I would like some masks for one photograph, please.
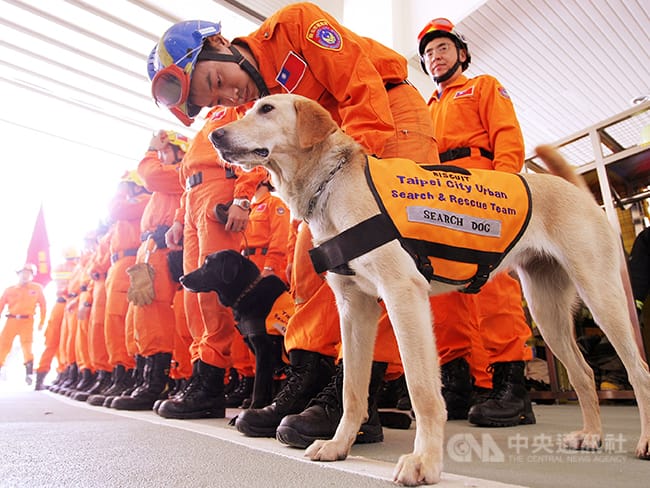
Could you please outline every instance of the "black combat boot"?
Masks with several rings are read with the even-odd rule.
[[[156,413],[164,418],[187,419],[210,418],[225,418],[225,410],[224,381],[225,370],[208,364],[198,359],[195,364],[195,371],[187,387],[177,396],[163,401],[159,406]]]
[[[144,373],[146,362],[145,356],[136,355],[135,358],[136,367],[130,370],[130,376],[125,387],[117,394],[112,394],[106,397],[103,406],[108,408],[112,408],[112,403],[117,397],[124,396],[129,396],[137,388],[144,384]]]
[[[310,401],[306,409],[299,414],[289,415],[283,418],[276,430],[276,438],[282,443],[299,448],[305,448],[318,439],[331,439],[334,435],[343,414],[343,402],[342,398],[343,386],[343,367],[342,363],[337,366],[336,373],[331,379],[330,383],[314,398]],[[356,443],[374,443],[383,441],[383,432],[377,408],[377,395],[382,385],[387,363],[373,362],[369,388],[368,409],[368,420],[361,426],[356,439]]]
[[[242,376],[237,387],[225,396],[225,404],[227,408],[240,408],[246,399],[250,398],[253,392],[253,388],[255,377]]]
[[[132,385],[132,374],[133,370],[128,370],[122,365],[118,365],[114,367],[111,378],[111,384],[109,388],[100,393],[91,395],[87,398],[86,402],[94,406],[102,406],[108,397],[116,396]]]
[[[69,389],[66,395],[73,398],[75,394],[79,392],[84,392],[90,388],[94,383],[96,379],[96,374],[87,368],[82,368],[79,374],[79,380],[73,388]]]
[[[35,391],[38,391],[46,389],[45,384],[44,386],[44,381],[48,373],[47,371],[45,372],[38,372],[37,370],[36,376]]]
[[[100,394],[111,386],[112,380],[111,375],[111,371],[100,370],[97,371],[94,383],[87,389],[84,391],[78,391],[71,396],[71,398],[77,401],[86,401],[91,395]]]
[[[50,391],[55,392],[65,380],[65,377],[67,369],[66,367],[63,371],[59,372],[57,372],[57,375],[53,382],[49,385],[44,387]]]
[[[290,363],[288,367],[287,380],[284,386],[276,396],[271,404],[261,409],[252,408],[244,411],[238,415],[235,424],[238,431],[250,437],[275,437],[277,427],[284,416],[302,412],[310,400],[315,396],[328,384],[335,370],[333,358],[313,352],[301,350],[291,350],[289,354]]]
[[[175,398],[181,394],[188,385],[191,378],[182,378],[180,379],[175,379],[171,381],[171,386],[165,398],[162,398],[155,401],[152,407],[152,409],[156,414],[162,402],[166,400]]]
[[[535,424],[536,420],[532,408],[529,394],[525,385],[525,363],[520,361],[494,363],[492,367],[493,371],[493,389],[487,401],[473,406],[469,412],[468,418],[471,423],[482,427],[505,427],[526,424]]]
[[[32,374],[33,376],[33,360],[29,361],[24,364],[26,373],[25,378],[25,383],[28,385],[32,385],[33,381]]]
[[[464,358],[457,358],[440,366],[442,387],[442,393],[446,406],[448,420],[460,420],[467,419],[468,412],[473,392],[471,375],[469,365]]]
[[[111,404],[111,407],[119,410],[151,410],[155,401],[162,398],[166,398],[169,386],[169,373],[171,362],[171,353],[158,353],[151,356],[146,357],[143,376],[144,380],[142,384],[134,389],[129,396],[123,395],[115,398]]]
[[[78,368],[76,363],[71,363],[67,369],[66,378],[56,390],[55,392],[59,394],[65,394],[69,389],[74,387],[79,380],[79,373]]]
[[[388,381],[384,381],[378,395],[378,409],[395,409],[406,411],[410,411],[412,408],[404,374],[395,379]]]

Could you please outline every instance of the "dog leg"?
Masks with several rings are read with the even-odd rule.
[[[626,297],[623,291],[622,283],[613,277],[608,283],[594,282],[589,292],[585,294],[583,299],[591,311],[595,321],[606,335],[623,363],[628,374],[628,378],[634,390],[641,419],[641,434],[636,449],[636,456],[642,459],[650,459],[650,376],[647,363],[643,361],[637,344],[633,335],[633,328],[627,308],[622,305],[626,303]]]
[[[360,427],[368,412],[368,388],[378,322],[381,309],[377,303],[377,299],[364,293],[348,279],[336,276],[327,278],[335,294],[341,322],[341,335],[343,351],[343,363],[345,367],[343,378],[343,414],[333,438],[329,440],[316,440],[305,452],[305,456],[315,461],[336,461],[346,458],[357,436]]]
[[[408,389],[417,421],[413,452],[400,457],[393,474],[395,482],[409,486],[440,482],[443,460],[444,427],[447,416],[444,400],[441,393],[441,383],[438,357],[433,329],[428,286],[423,286],[426,282],[421,282],[417,279],[411,279],[408,288],[402,286],[402,290],[385,293],[385,302],[398,343],[403,363]]]
[[[596,392],[593,372],[580,352],[572,333],[573,327],[572,306],[576,298],[576,292],[569,276],[556,261],[542,260],[538,262],[532,262],[519,272],[522,288],[532,316],[540,331],[547,346],[566,368],[570,382],[577,393],[583,417],[583,430],[573,432],[565,436],[563,440],[565,447],[578,450],[594,450],[600,447],[602,433],[599,404]]]

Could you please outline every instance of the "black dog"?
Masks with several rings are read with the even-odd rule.
[[[216,292],[222,305],[232,308],[238,329],[256,356],[256,370],[251,408],[261,408],[271,403],[273,392],[273,372],[282,365],[282,336],[267,335],[265,321],[275,301],[287,288],[284,282],[275,275],[262,277],[257,267],[252,261],[233,250],[225,250],[208,255],[201,267],[181,277],[180,282],[190,292]]]

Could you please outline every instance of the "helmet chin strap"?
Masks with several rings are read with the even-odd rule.
[[[433,79],[436,84],[439,84],[444,82],[450,79],[452,76],[461,65],[460,61],[457,59],[456,63],[446,72],[443,75],[439,76],[433,76]]]
[[[231,51],[232,55],[225,54],[214,52],[210,50],[202,50],[198,57],[198,60],[206,60],[232,62],[237,64],[251,77],[258,89],[260,96],[261,97],[269,95],[269,90],[259,72],[255,68],[240,52],[240,51],[231,44],[228,48]]]

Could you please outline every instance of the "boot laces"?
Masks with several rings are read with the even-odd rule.
[[[304,384],[303,377],[306,372],[307,366],[296,366],[288,365],[286,369],[287,380],[283,388],[278,393],[275,398],[273,403],[280,404],[286,402],[292,402],[304,389]]]

